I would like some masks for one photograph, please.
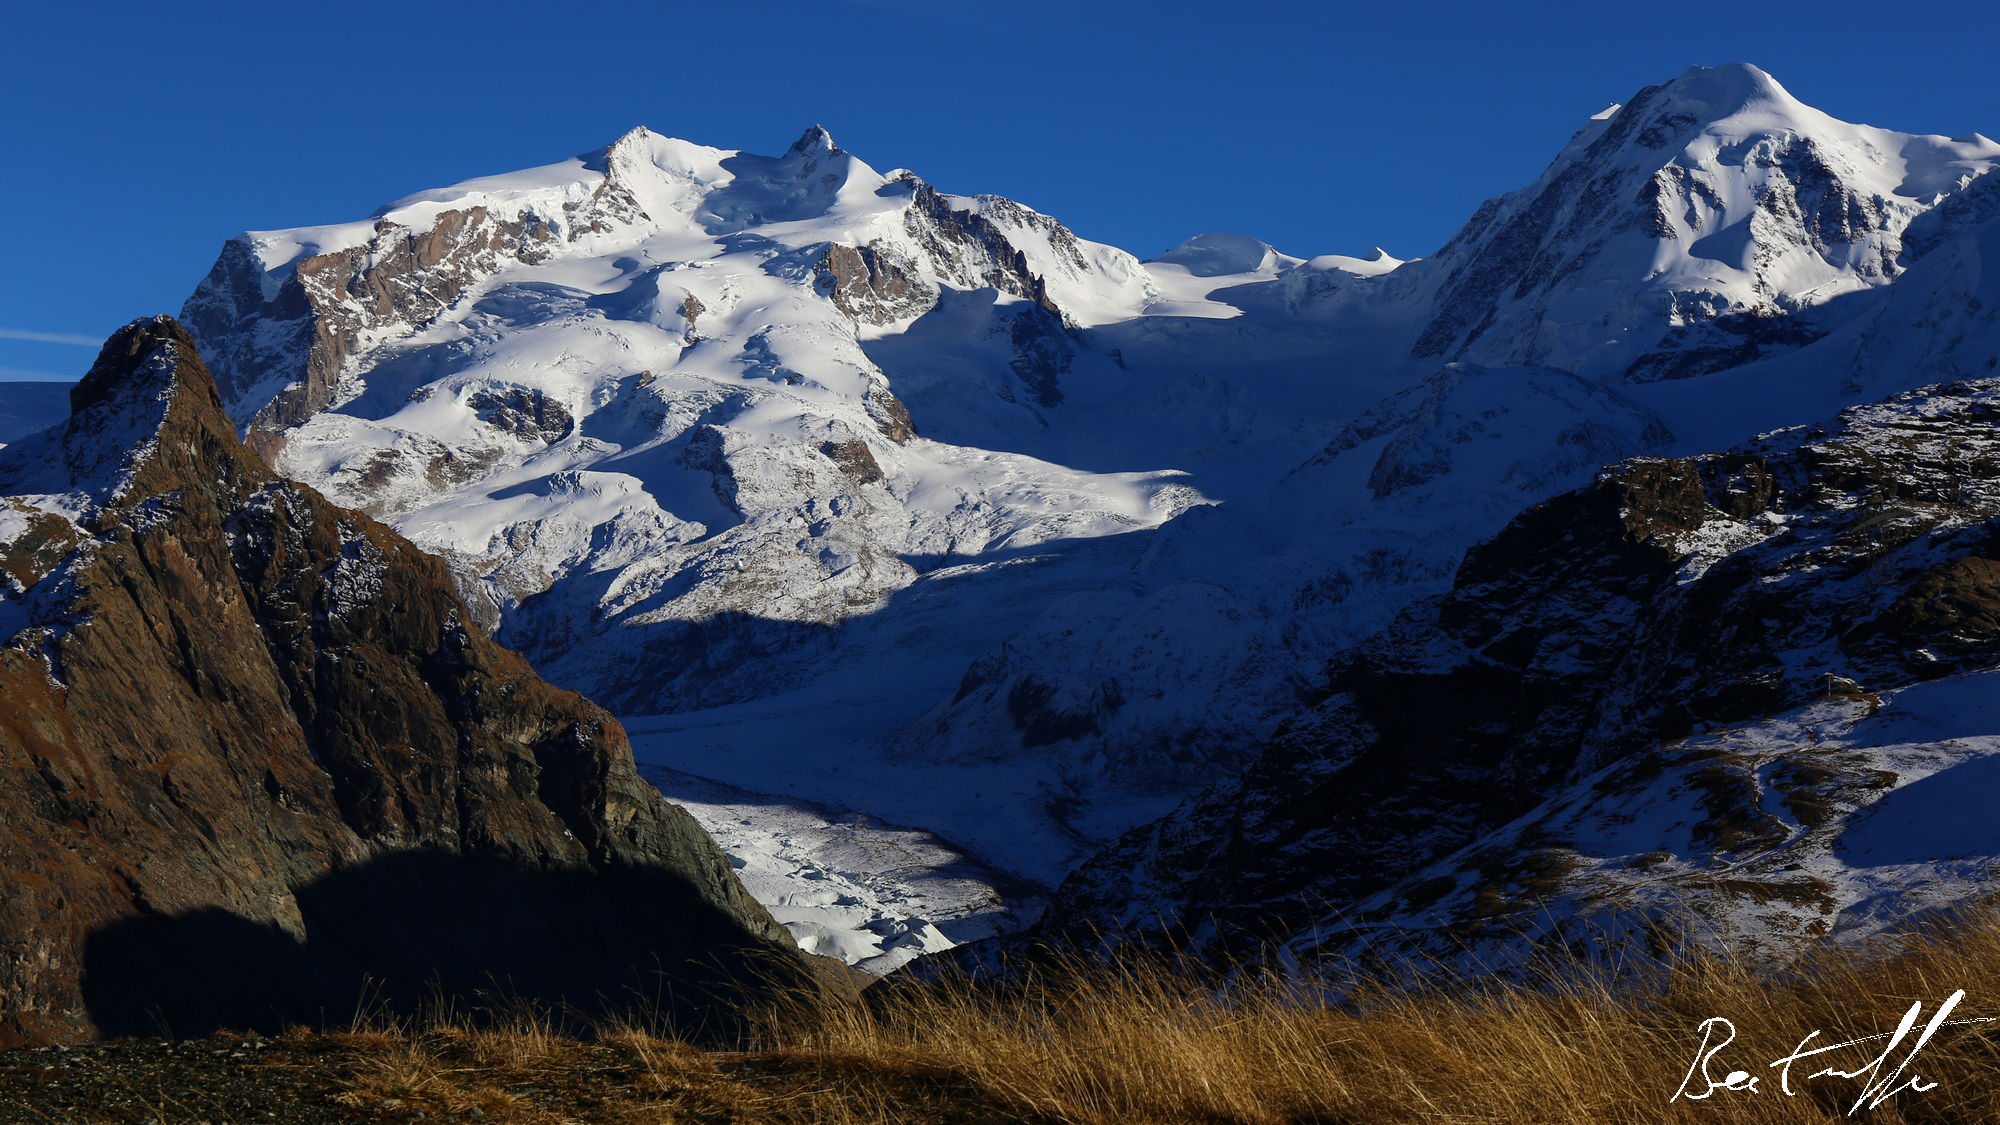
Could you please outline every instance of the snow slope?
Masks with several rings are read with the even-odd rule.
[[[68,416],[70,383],[52,382],[15,381],[0,383],[0,444],[12,442],[60,423]]]

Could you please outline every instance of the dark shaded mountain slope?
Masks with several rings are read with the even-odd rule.
[[[1606,469],[1591,485],[1535,506],[1466,556],[1449,594],[1408,610],[1395,626],[1334,660],[1324,697],[1282,729],[1250,770],[1103,851],[1065,882],[1049,915],[1051,933],[1181,934],[1207,950],[1261,957],[1275,940],[1294,956],[1431,953],[1505,962],[1535,937],[1631,951],[1651,924],[1670,915],[1753,945],[1873,929],[1986,892],[2000,863],[2000,835],[1983,809],[1993,793],[2000,679],[2000,380],[1946,384],[1847,410],[1834,423],[1783,431],[1726,454],[1681,459],[1639,458]]]
[[[587,699],[552,688],[474,628],[443,564],[375,521],[277,477],[240,442],[190,337],[163,316],[121,329],[74,391],[68,423],[0,451],[0,837],[0,1044],[348,1018],[366,989],[393,1006],[419,1000],[434,981],[449,997],[487,988],[589,1008],[642,995],[679,1020],[721,1026],[729,1000],[814,975],[787,935],[745,892],[698,824],[636,776],[621,727]]]

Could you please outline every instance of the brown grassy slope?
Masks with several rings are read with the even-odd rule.
[[[1631,1122],[1829,1122],[1848,1119],[1867,1080],[1814,1074],[1830,1066],[1857,1071],[1887,1046],[1886,1038],[1802,1062],[1791,1069],[1792,1097],[1781,1092],[1778,1061],[1815,1029],[1819,1045],[1894,1031],[1911,1004],[1923,1004],[1913,1040],[1945,999],[1964,988],[1954,1021],[2000,1017],[2000,915],[1986,916],[1859,957],[1823,952],[1775,974],[1716,956],[1680,964],[1661,987],[1635,992],[1576,977],[1546,992],[1510,987],[1359,988],[1349,1006],[1333,1007],[1294,985],[1268,981],[1216,992],[1170,965],[1049,971],[1002,995],[951,982],[902,992],[872,1015],[864,1009],[773,1011],[740,1050],[701,1051],[630,1026],[604,1027],[583,1038],[558,1033],[552,1020],[525,1010],[492,1022],[447,1015],[419,1024],[389,1022],[332,1035],[291,1034],[277,1045],[324,1062],[313,1105],[275,1105],[279,1118],[317,1121],[327,1111],[357,1122],[438,1120],[533,1123],[763,1122],[832,1125],[884,1122],[1055,1122],[1112,1125],[1153,1122]],[[1912,1058],[1907,1039],[1874,1076],[1921,1081],[1851,1119],[1890,1123],[2000,1121],[2000,1021],[1946,1025]],[[1714,1057],[1715,1081],[1739,1069],[1758,1079],[1757,1091],[1673,1101],[1697,1054],[1704,1019],[1729,1018],[1738,1038]],[[0,1064],[0,1105],[15,1091]]]

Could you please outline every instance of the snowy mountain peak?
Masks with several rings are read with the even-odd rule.
[[[1831,330],[1814,311],[1845,295],[1879,289],[1905,268],[1904,233],[1918,217],[2000,164],[2000,150],[1843,122],[1799,102],[1766,72],[1748,64],[1692,68],[1669,82],[1643,89],[1612,115],[1600,114],[1579,131],[1534,185],[1488,201],[1424,271],[1434,310],[1411,351],[1415,358],[1466,359],[1490,365],[1543,364],[1595,377],[1641,382],[1682,378],[1733,366],[1803,345]]]
[[[1321,255],[1309,260],[1306,264],[1309,269],[1320,272],[1334,270],[1363,277],[1378,277],[1392,272],[1406,264],[1406,260],[1395,257],[1379,246],[1360,257],[1335,254]]]
[[[834,140],[830,133],[823,125],[815,123],[806,130],[787,150],[787,155],[798,154],[828,154],[842,151]]]
[[[1661,88],[1665,103],[1709,121],[1726,118],[1757,107],[1768,107],[1770,111],[1791,116],[1819,113],[1797,100],[1770,74],[1751,64],[1733,63],[1714,67],[1692,66]]]
[[[1169,264],[1181,266],[1192,276],[1211,277],[1251,274],[1278,269],[1287,264],[1297,264],[1299,260],[1282,254],[1269,244],[1255,238],[1224,232],[1210,232],[1193,237],[1149,261],[1148,264]]]
[[[830,188],[852,182],[863,185],[871,192],[886,182],[885,178],[866,163],[840,147],[824,127],[814,124],[790,146],[777,163],[802,179],[811,178]]]
[[[630,150],[650,145],[653,140],[661,138],[646,126],[642,124],[634,127],[622,134],[610,145],[602,151],[606,154],[622,150]]]
[[[727,177],[721,173],[720,162],[733,154],[726,150],[717,149],[657,133],[644,126],[638,126],[624,134],[606,148],[582,158],[583,168],[613,177],[629,176],[645,167],[684,180],[712,183]]]

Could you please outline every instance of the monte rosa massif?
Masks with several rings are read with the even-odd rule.
[[[409,196],[358,222],[243,235],[229,242],[178,317],[236,430],[251,477],[216,502],[223,517],[279,486],[358,513],[327,544],[330,582],[391,534],[440,559],[462,644],[516,649],[541,676],[616,713],[644,775],[695,814],[783,935],[731,905],[758,942],[830,955],[877,974],[958,945],[967,965],[1012,942],[1083,935],[1164,938],[1230,958],[1454,954],[1498,965],[1541,940],[1648,934],[1668,916],[1756,948],[1872,932],[1986,892],[2000,839],[1981,810],[2000,789],[2000,456],[2000,144],[1847,124],[1801,103],[1755,66],[1697,67],[1587,119],[1536,182],[1490,200],[1433,256],[1292,256],[1248,237],[1209,233],[1145,262],[1007,198],[945,194],[910,171],[876,171],[815,126],[777,158],[709,148],[639,129],[578,159]],[[60,690],[67,668],[47,658],[51,583],[106,549],[109,503],[18,481],[0,528],[0,632]],[[0,392],[10,440],[63,420],[23,387]],[[72,612],[72,636],[109,626]]]

